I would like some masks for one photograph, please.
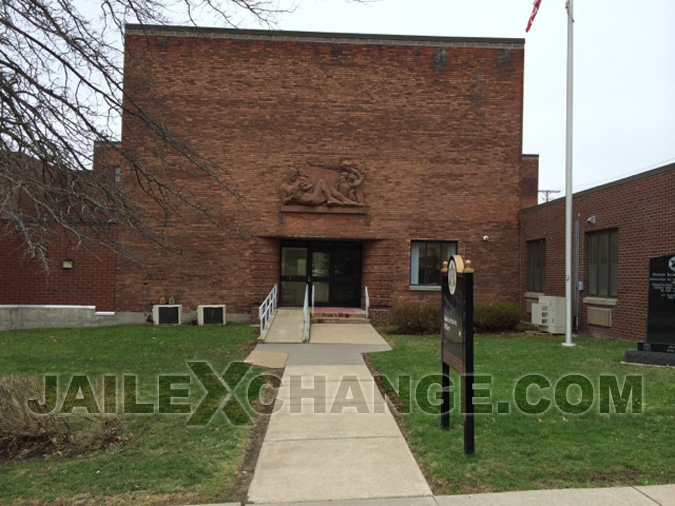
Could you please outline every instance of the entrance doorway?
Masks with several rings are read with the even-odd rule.
[[[303,306],[305,291],[308,285],[314,288],[316,306],[331,307],[360,307],[361,299],[361,282],[362,250],[360,242],[315,242],[285,241],[282,244],[281,259],[281,304],[287,306]]]

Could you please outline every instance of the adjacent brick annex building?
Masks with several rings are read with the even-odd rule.
[[[213,220],[188,205],[167,220],[155,209],[123,163],[120,167],[118,183],[150,212],[157,212],[157,227],[167,238],[165,245],[181,252],[173,255],[119,226],[118,237],[144,260],[139,263],[117,258],[114,289],[105,291],[105,308],[141,314],[162,297],[173,297],[188,313],[201,304],[228,304],[228,314],[251,315],[275,283],[281,282],[282,304],[298,305],[301,289],[310,276],[317,287],[317,303],[332,306],[363,306],[363,290],[368,286],[373,312],[382,314],[404,300],[436,302],[438,298],[438,271],[443,256],[455,250],[472,260],[477,273],[476,295],[481,300],[517,300],[519,296],[519,210],[537,203],[538,157],[522,155],[524,40],[357,35],[136,26],[126,28],[124,84],[129,110],[138,104],[215,163],[225,188],[200,172],[188,169],[183,157],[167,152],[160,163],[153,134],[124,111],[120,149],[142,161],[148,171],[165,170],[196,199],[195,205],[208,207]],[[96,167],[110,164],[111,153],[97,152]],[[38,295],[28,303],[41,304],[52,301]],[[62,304],[76,299],[64,293]]]
[[[638,341],[645,341],[647,322],[647,300],[649,281],[649,259],[675,253],[675,163],[574,194],[573,199],[573,218],[579,222],[578,244],[579,276],[583,289],[579,293],[579,328],[594,335],[615,337]],[[520,245],[523,268],[521,272],[521,302],[528,313],[539,294],[564,297],[564,241],[565,205],[564,198],[521,211]],[[535,254],[537,242],[542,246],[542,283],[535,292],[528,284],[528,256]],[[588,247],[594,248],[596,239],[601,246],[596,255],[589,254]],[[594,264],[600,271],[607,267],[606,275],[596,274]],[[529,285],[534,281],[530,275]]]

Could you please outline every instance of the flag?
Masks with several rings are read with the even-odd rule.
[[[534,5],[532,13],[530,17],[527,25],[526,32],[530,32],[529,31],[537,14],[542,0],[534,0]]]

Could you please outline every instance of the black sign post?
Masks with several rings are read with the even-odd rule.
[[[443,321],[441,338],[442,348],[442,389],[441,428],[448,431],[450,425],[450,367],[461,375],[464,419],[464,452],[468,455],[474,454],[475,446],[473,391],[474,358],[473,353],[473,273],[470,261],[464,262],[461,256],[453,255],[448,262],[444,262],[442,277],[442,305]]]
[[[626,354],[626,361],[633,362],[666,365],[675,365],[675,254],[650,259],[649,268],[648,307],[646,341],[638,343],[638,350],[629,350]]]

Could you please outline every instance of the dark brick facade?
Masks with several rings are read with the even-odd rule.
[[[580,278],[587,289],[586,235],[590,232],[612,229],[618,229],[618,297],[606,300],[586,297],[581,291],[580,329],[599,336],[609,336],[641,341],[646,338],[647,301],[649,258],[675,253],[675,163],[658,169],[582,192],[574,195],[573,217],[575,221],[580,214]],[[523,307],[527,307],[524,295],[527,285],[527,241],[545,239],[545,295],[564,296],[564,239],[565,207],[564,198],[549,203],[526,209],[521,212],[521,257],[523,261],[521,272],[521,300]],[[588,307],[611,309],[612,322],[610,327],[587,325]],[[594,224],[587,221],[591,216],[596,216]]]
[[[522,156],[523,72],[523,40],[430,39],[212,30],[157,28],[143,29],[128,26],[126,39],[125,88],[132,100],[158,115],[164,123],[228,171],[218,174],[238,198],[200,174],[188,172],[179,156],[166,155],[171,177],[208,202],[219,226],[189,207],[165,225],[166,245],[181,252],[181,256],[168,253],[121,229],[121,240],[142,254],[143,264],[119,263],[117,271],[116,310],[140,311],[163,296],[172,296],[188,310],[205,303],[227,303],[229,312],[249,313],[279,279],[280,243],[283,239],[353,240],[363,244],[363,284],[369,288],[373,306],[385,309],[405,299],[437,301],[438,293],[410,291],[410,240],[458,240],[459,252],[473,261],[477,274],[477,296],[481,299],[518,299],[518,212],[536,197],[537,158]],[[289,167],[306,167],[307,162],[334,166],[347,158],[361,164],[365,177],[363,188],[366,203],[365,214],[282,213],[279,190]],[[158,167],[150,134],[124,115],[122,145],[148,167]],[[140,201],[147,197],[122,173],[124,188]]]

